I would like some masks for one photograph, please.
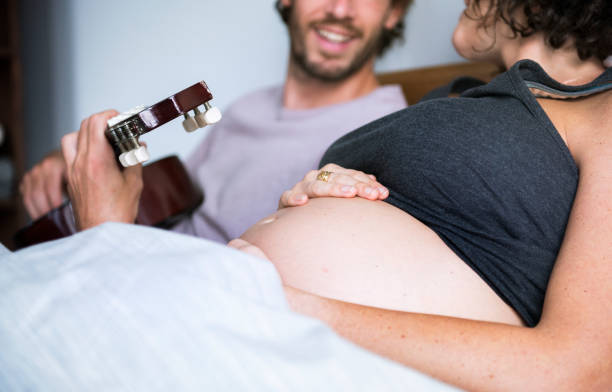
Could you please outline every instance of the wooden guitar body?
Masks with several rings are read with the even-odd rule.
[[[201,190],[190,178],[181,161],[175,156],[170,156],[154,162],[143,168],[143,190],[141,195],[136,223],[144,225],[165,228],[169,228],[192,212],[202,203],[204,196]],[[17,232],[14,238],[16,247],[20,248],[68,236],[77,232],[71,205],[69,201],[49,212]]]

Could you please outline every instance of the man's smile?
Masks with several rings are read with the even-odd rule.
[[[351,27],[337,24],[319,23],[312,27],[321,49],[329,54],[339,54],[347,50],[347,48],[361,36],[360,32]]]
[[[333,43],[345,43],[353,39],[353,35],[344,32],[334,31],[327,27],[314,28],[318,35],[324,38]]]

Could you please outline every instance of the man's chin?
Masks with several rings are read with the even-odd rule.
[[[331,81],[340,81],[349,77],[353,73],[346,69],[326,69],[324,70],[316,70],[311,73],[313,77],[314,76],[322,80]]]
[[[354,74],[359,68],[352,65],[354,64],[332,66],[308,63],[303,63],[299,66],[307,75],[315,79],[327,82],[340,82]]]

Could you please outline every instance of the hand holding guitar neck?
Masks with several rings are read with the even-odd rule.
[[[220,120],[221,115],[218,109],[210,106],[212,95],[204,82],[200,82],[150,107],[140,107],[119,115],[115,112],[106,112],[94,115],[82,122],[80,131],[63,137],[62,148],[69,193],[74,205],[67,202],[47,213],[15,234],[16,247],[23,247],[73,234],[79,228],[87,228],[106,221],[133,222],[135,217],[136,223],[161,227],[170,227],[186,214],[194,210],[203,200],[202,191],[192,182],[180,161],[174,156],[165,158],[141,169],[129,167],[146,161],[149,157],[145,147],[137,140],[140,136],[180,116],[184,116],[183,127],[189,132]],[[113,161],[113,150],[115,157],[125,169],[121,171]],[[76,223],[73,213],[73,206],[77,216]],[[203,112],[198,108],[200,104],[204,106]],[[105,137],[110,143],[112,148],[104,141]],[[194,117],[190,116],[189,111],[194,111]]]
[[[108,221],[128,223],[134,222],[137,214],[139,200],[142,189],[142,165],[136,165],[120,170],[115,163],[112,149],[105,141],[104,131],[108,120],[117,115],[117,111],[107,111],[90,116],[83,121],[79,131],[63,136],[61,144],[66,166],[67,186],[74,214],[76,226],[81,230],[87,229]]]

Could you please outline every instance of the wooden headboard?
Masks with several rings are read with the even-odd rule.
[[[460,76],[471,76],[487,82],[501,72],[500,67],[487,63],[469,63],[467,62],[407,70],[380,74],[377,75],[378,79],[381,84],[399,84],[402,88],[404,94],[408,103],[413,104],[417,103],[424,95],[435,88],[445,85]]]

